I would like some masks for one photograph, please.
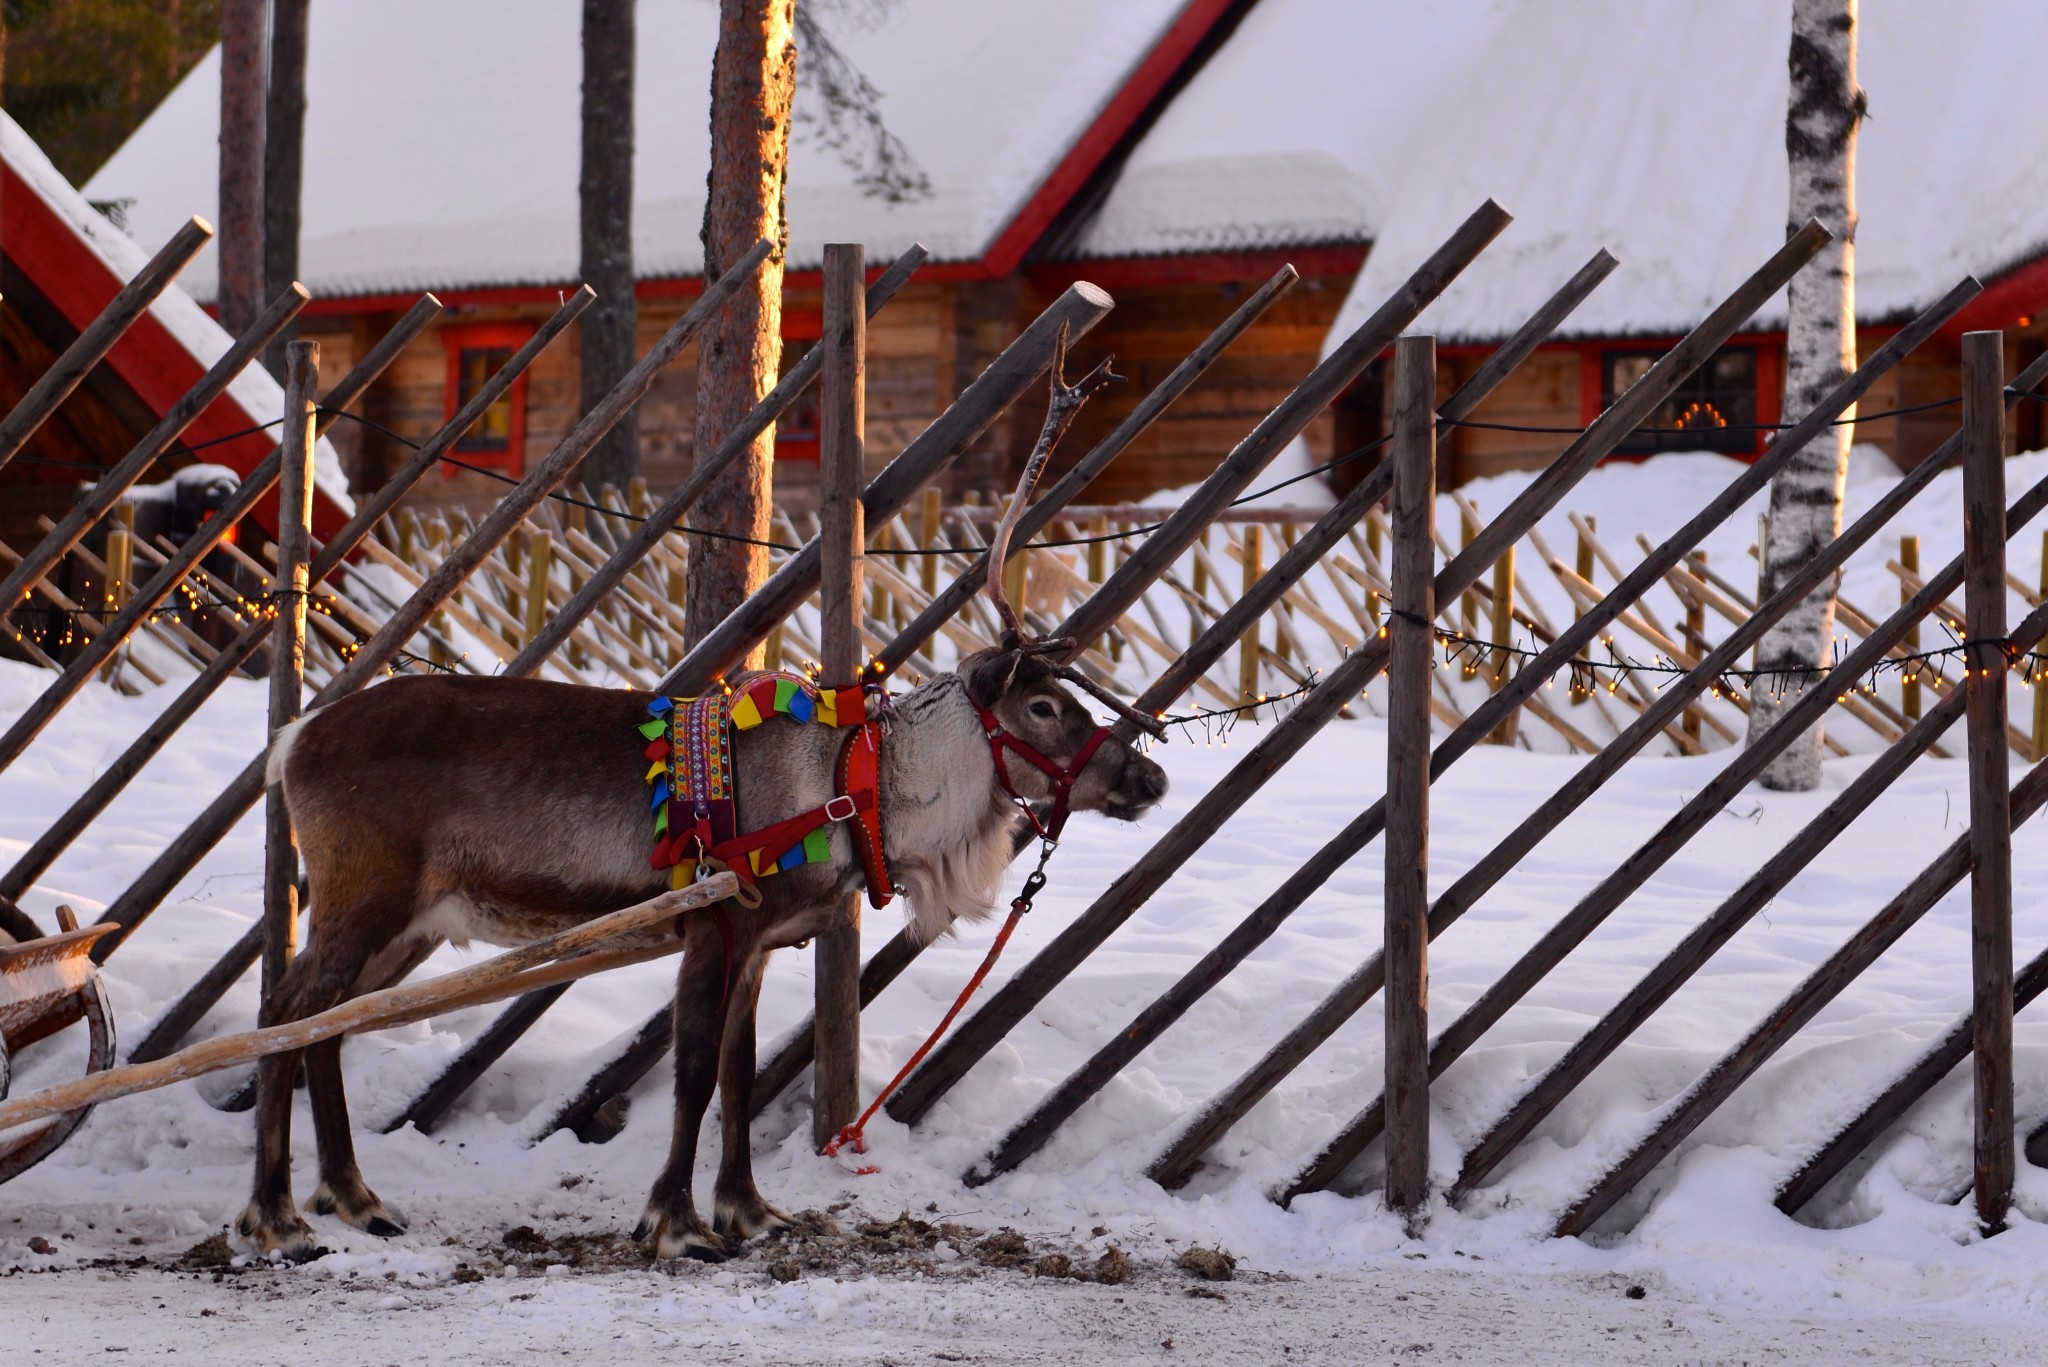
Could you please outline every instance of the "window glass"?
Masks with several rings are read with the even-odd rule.
[[[1757,449],[1757,358],[1754,346],[1730,346],[1718,351],[1649,415],[1644,428],[1625,439],[1616,450],[1626,455],[1673,450],[1707,450],[1745,454]],[[1603,404],[1609,406],[1647,373],[1662,351],[1616,351],[1604,353]]]
[[[456,444],[459,451],[486,452],[506,452],[510,445],[512,418],[512,392],[510,388],[484,411],[484,415]],[[491,376],[508,363],[513,353],[510,347],[464,347],[459,354],[457,406],[458,410],[478,393]]]

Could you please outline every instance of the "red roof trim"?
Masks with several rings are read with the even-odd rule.
[[[1040,289],[1060,289],[1084,279],[1109,290],[1193,284],[1237,283],[1264,279],[1290,263],[1302,277],[1354,276],[1369,253],[1366,243],[1331,246],[1253,251],[1119,257],[1042,263],[1026,269],[1029,282]]]
[[[564,283],[454,289],[435,287],[432,292],[450,310],[558,303],[576,284]],[[419,291],[322,296],[309,303],[302,316],[349,316],[378,311],[400,312],[417,302]],[[702,276],[644,278],[635,283],[636,300],[694,298],[703,292]],[[991,275],[980,262],[926,263],[913,277],[918,284],[988,279]],[[786,271],[783,284],[786,292],[821,289],[821,270]],[[887,265],[870,265],[867,275],[869,284],[880,278]]]
[[[1234,8],[1235,0],[1190,0],[1095,118],[986,250],[982,262],[992,275],[1007,276],[1015,270],[1027,252],[1054,223],[1062,211],[1170,83],[1182,64],[1198,50],[1211,29]]]
[[[2020,318],[2048,314],[2048,254],[2019,265],[1995,278],[1941,330],[1941,335],[1952,340],[1966,331],[2007,328],[2015,325]]]
[[[123,283],[80,235],[76,226],[51,205],[11,164],[0,158],[0,237],[7,255],[78,331],[86,328],[120,289]],[[203,375],[207,369],[151,311],[138,318],[103,362],[157,415],[165,414]],[[260,421],[243,410],[230,393],[222,394],[186,428],[182,441],[191,446],[252,428]],[[275,443],[274,435],[260,431],[207,448],[201,458],[246,473],[267,456]],[[317,488],[313,512],[315,534],[326,538],[341,526],[345,515]],[[274,529],[276,501],[273,493],[254,510],[259,525]]]

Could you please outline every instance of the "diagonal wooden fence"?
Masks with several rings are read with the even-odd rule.
[[[941,507],[931,484],[1045,374],[1061,335],[1080,337],[1113,307],[1093,285],[1074,285],[872,481],[827,491],[858,509],[866,547],[827,559],[823,524],[781,513],[773,573],[763,588],[679,659],[681,583],[689,565],[670,537],[711,479],[827,370],[838,431],[859,432],[859,369],[843,346],[815,348],[676,491],[572,491],[575,467],[768,251],[766,243],[703,295],[620,384],[483,519],[422,522],[399,506],[406,493],[592,300],[581,290],[328,542],[295,550],[304,519],[281,521],[275,554],[236,546],[227,534],[279,486],[299,498],[312,437],[339,418],[440,308],[428,295],[317,404],[302,350],[290,407],[305,417],[197,536],[178,546],[109,540],[96,572],[123,590],[64,652],[44,693],[0,735],[0,769],[18,759],[91,681],[151,669],[133,644],[151,631],[194,671],[165,709],[0,877],[0,929],[22,939],[40,932],[15,904],[211,695],[269,650],[276,723],[297,714],[301,663],[316,707],[410,664],[703,692],[761,645],[786,662],[824,656],[831,631],[852,630],[874,676],[930,672],[994,639],[974,600],[988,573],[1003,573],[1037,629],[1077,641],[1071,661],[1160,715],[1192,696],[1228,715],[1279,691],[1292,705],[1226,776],[942,1042],[888,1105],[907,1124],[923,1117],[1377,679],[1391,738],[1388,788],[1004,1135],[964,1177],[971,1185],[1016,1168],[1275,933],[1315,890],[1384,835],[1388,871],[1384,952],[1371,955],[1253,1067],[1194,1110],[1148,1170],[1163,1185],[1182,1185],[1233,1126],[1377,995],[1387,1016],[1386,1085],[1278,1195],[1325,1189],[1385,1135],[1388,1201],[1416,1221],[1426,1212],[1429,1087],[1695,836],[1798,734],[1826,717],[1852,717],[1885,747],[1847,787],[1522,1094],[1464,1158],[1450,1201],[1478,1192],[1563,1100],[1915,761],[1966,716],[1973,827],[1655,1124],[1556,1224],[1573,1234],[1601,1219],[1778,1048],[1963,877],[1972,877],[1978,945],[1976,1008],[1786,1183],[1779,1204],[1797,1210],[1965,1055],[1978,1060],[1980,1216],[2001,1222],[2012,1184],[2011,1011],[2048,988],[2048,954],[2011,973],[2009,833],[2047,798],[2048,691],[2037,687],[2032,732],[2006,717],[2007,665],[2034,660],[2048,612],[2023,584],[2029,615],[2007,630],[2004,545],[2048,504],[2048,482],[2005,507],[1996,444],[2003,406],[2042,387],[2048,357],[2003,386],[1994,336],[1967,338],[1962,430],[1902,480],[1779,593],[1757,604],[1704,561],[1700,543],[1979,292],[1968,280],[1900,330],[1674,533],[1627,569],[1579,518],[1575,562],[1557,554],[1536,527],[1826,242],[1816,223],[1794,235],[1490,519],[1457,493],[1458,533],[1436,526],[1435,451],[1614,269],[1605,252],[1587,263],[1455,393],[1437,400],[1433,343],[1407,329],[1509,221],[1488,202],[1170,510],[1089,508],[1077,498],[1295,282],[1285,269],[1245,302],[1027,511],[1005,566],[978,552],[994,510]],[[1696,755],[1724,745],[1722,770],[1576,904],[1491,989],[1432,1038],[1426,1008],[1429,946],[1632,759],[1658,746]],[[1768,627],[1894,526],[1914,497],[1961,459],[1971,513],[1962,558],[1923,575],[1915,540],[1900,542],[1901,605],[1887,615],[1842,607],[1855,644],[1814,677],[1774,681],[1796,694],[1772,732],[1740,749],[1746,654]],[[1588,759],[1433,901],[1427,895],[1428,787],[1472,748],[1543,730]],[[1382,460],[1328,510],[1282,519],[1236,508],[1279,452],[1390,346],[1396,350],[1396,420]],[[305,299],[289,290],[147,438],[28,552],[12,556],[0,603],[54,591],[47,578],[240,368],[290,322]],[[296,908],[288,830],[273,813],[266,916],[144,1033],[134,1060],[166,1056],[261,957],[269,979],[289,952]],[[99,957],[114,952],[264,793],[258,755],[107,909]],[[623,1123],[627,1092],[668,1048],[666,1009],[601,1058],[544,1125],[601,1141]],[[566,982],[519,998],[386,1127],[435,1128],[462,1094],[568,990]],[[900,933],[865,963],[820,969],[824,1032],[843,1047],[858,1015],[920,952]],[[46,414],[157,278],[148,275],[31,397]],[[760,1067],[752,1102],[764,1109],[813,1063],[820,1029],[806,1025]],[[1964,622],[1965,657],[1952,677],[1920,636],[1926,621]],[[884,308],[924,259],[916,247],[865,288],[864,314]],[[1531,562],[1570,598],[1570,614],[1553,619],[1523,579]],[[41,420],[26,403],[0,421],[0,463]],[[1907,669],[1895,702],[1861,686],[1886,664]],[[166,612],[181,599],[211,611],[212,638]],[[815,1090],[849,1087],[844,1047]],[[192,247],[180,238],[152,265],[159,276]],[[2007,796],[2010,754],[2036,765]],[[1428,668],[1441,648],[1462,670]]]

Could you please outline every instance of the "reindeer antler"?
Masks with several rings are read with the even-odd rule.
[[[1001,584],[1010,541],[1052,452],[1092,393],[1106,384],[1123,380],[1112,372],[1113,356],[1106,357],[1078,381],[1069,386],[1063,374],[1069,334],[1068,323],[1060,324],[1050,371],[1050,397],[1047,415],[1014,494],[989,543],[985,587],[1003,625],[1003,646],[1014,650],[1026,642],[1020,617],[1008,600]]]
[[[1163,739],[1166,733],[1164,724],[1158,719],[1142,712],[1125,703],[1112,692],[1073,666],[1061,666],[1054,671],[1057,677],[1077,685],[1108,707],[1122,719],[1157,739]]]

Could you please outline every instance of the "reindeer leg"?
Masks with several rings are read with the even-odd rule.
[[[756,948],[737,969],[726,1014],[719,1067],[722,1155],[714,1192],[715,1229],[726,1238],[742,1243],[767,1230],[786,1227],[791,1223],[787,1216],[767,1203],[759,1193],[753,1174],[750,1139],[751,1095],[756,1060],[756,1011],[769,952]]]
[[[676,1066],[675,1113],[670,1154],[633,1236],[637,1239],[653,1236],[657,1258],[688,1256],[706,1262],[723,1261],[731,1251],[725,1240],[704,1223],[695,1206],[692,1191],[696,1154],[702,1123],[716,1083],[724,1013],[720,1007],[726,976],[725,950],[716,928],[701,916],[687,922],[684,958],[679,970],[673,1020]]]
[[[309,1046],[306,1057],[309,1091],[318,1146],[321,1181],[307,1204],[315,1214],[332,1215],[351,1226],[381,1238],[403,1234],[405,1225],[364,1183],[355,1154],[340,1059],[341,1037]],[[351,997],[392,986],[411,973],[441,943],[435,938],[394,941],[370,960],[346,995]]]
[[[350,899],[330,899],[326,905],[348,908],[344,915],[324,916],[316,902],[308,945],[292,962],[258,1016],[263,1027],[293,1021],[329,1008],[349,996],[376,947],[390,944],[410,916],[413,901],[411,888],[388,888]],[[303,1050],[263,1057],[257,1069],[257,1161],[251,1201],[237,1222],[237,1230],[264,1254],[279,1253],[296,1261],[317,1255],[313,1231],[298,1213],[292,1194],[290,1137],[294,1080]]]

